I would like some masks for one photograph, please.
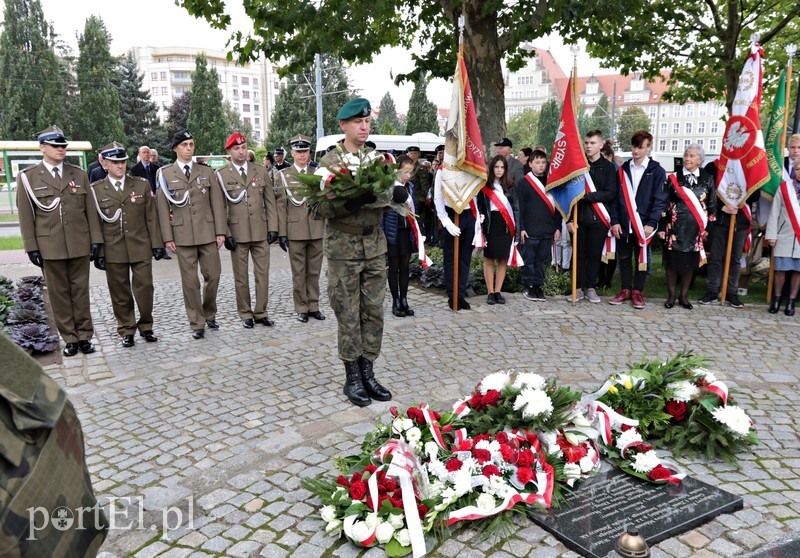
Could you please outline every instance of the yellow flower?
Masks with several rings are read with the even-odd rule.
[[[633,386],[633,385],[630,379],[626,379],[624,385],[627,390],[631,390]]]
[[[609,386],[608,391],[613,394],[615,394],[619,391],[617,387],[612,385],[613,386]]]

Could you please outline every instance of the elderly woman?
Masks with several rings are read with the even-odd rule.
[[[781,295],[784,285],[787,271],[793,271],[790,286],[790,296],[785,306],[785,315],[792,317],[795,313],[795,300],[800,290],[800,243],[797,238],[800,232],[794,229],[790,216],[790,212],[800,219],[800,205],[797,201],[800,197],[800,158],[793,165],[794,177],[790,183],[782,185],[775,196],[768,221],[765,238],[773,249],[774,267],[775,271],[774,280],[774,292],[769,309],[769,313],[777,313],[781,305]]]
[[[659,235],[665,242],[664,262],[667,270],[668,290],[669,294],[664,306],[669,309],[673,307],[676,299],[675,292],[680,280],[680,289],[679,302],[682,307],[692,310],[693,306],[688,299],[688,292],[694,272],[705,262],[703,244],[707,236],[706,226],[709,221],[713,221],[716,208],[715,184],[712,176],[700,167],[706,157],[703,148],[695,143],[686,148],[683,158],[683,166],[681,170],[668,176],[666,187],[669,193],[669,201],[665,216],[665,222]]]

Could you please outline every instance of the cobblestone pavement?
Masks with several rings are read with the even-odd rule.
[[[390,403],[377,403],[362,409],[351,406],[341,394],[342,366],[336,355],[336,321],[323,293],[322,309],[330,319],[302,324],[292,314],[290,274],[284,260],[278,265],[273,251],[269,313],[276,327],[244,330],[236,319],[232,275],[224,273],[218,298],[220,331],[208,331],[204,341],[191,340],[176,274],[159,279],[156,289],[156,344],[138,343],[132,350],[120,347],[106,287],[93,276],[92,297],[98,353],[49,367],[48,372],[67,387],[85,429],[88,461],[96,493],[116,501],[116,524],[102,550],[102,557],[268,556],[381,556],[377,549],[365,551],[325,535],[315,510],[317,502],[300,485],[301,478],[333,472],[335,456],[353,452],[377,417],[386,417]],[[775,542],[800,535],[800,442],[796,420],[800,413],[796,387],[800,376],[800,319],[769,315],[763,305],[737,310],[716,306],[666,310],[659,301],[649,301],[646,310],[550,300],[544,304],[527,301],[519,294],[507,295],[508,305],[488,307],[482,298],[472,298],[473,311],[449,312],[441,293],[412,289],[409,299],[417,315],[412,318],[393,318],[388,304],[382,357],[376,363],[377,376],[396,394],[392,404],[405,406],[425,401],[447,407],[487,372],[511,368],[542,373],[586,391],[596,389],[603,378],[644,356],[667,358],[683,348],[716,357],[712,367],[736,392],[738,400],[756,420],[761,443],[754,454],[742,454],[739,468],[722,462],[679,460],[699,479],[743,496],[746,508],[656,545],[652,557],[716,557],[760,553]],[[503,540],[476,543],[473,531],[462,528],[428,555],[450,557],[577,556],[531,522],[521,521],[518,532]],[[183,526],[162,532],[164,510],[171,528],[183,521]]]

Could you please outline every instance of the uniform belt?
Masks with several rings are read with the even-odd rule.
[[[349,225],[331,220],[329,220],[328,223],[331,227],[339,231],[351,234],[359,235],[363,236],[372,235],[375,226],[361,227]]]

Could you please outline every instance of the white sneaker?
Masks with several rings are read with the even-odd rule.
[[[585,292],[585,297],[589,302],[594,303],[599,303],[601,302],[601,298],[597,295],[595,289],[587,289]]]

